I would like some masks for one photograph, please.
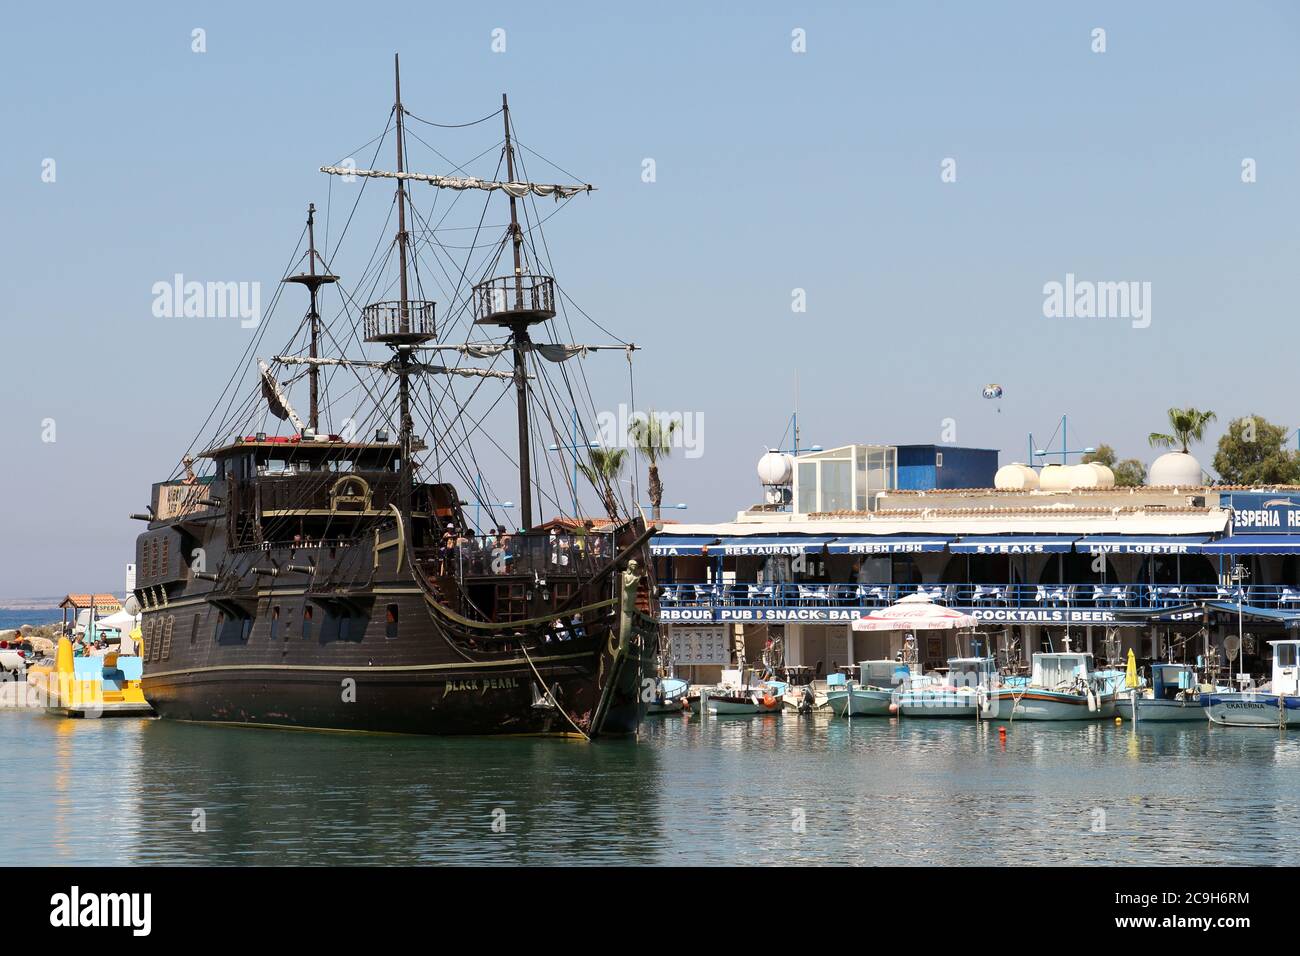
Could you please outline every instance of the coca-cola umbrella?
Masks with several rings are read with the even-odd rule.
[[[906,597],[889,607],[875,610],[851,623],[853,631],[901,631],[946,630],[973,628],[977,622],[973,616],[932,602],[928,596],[918,593]]]

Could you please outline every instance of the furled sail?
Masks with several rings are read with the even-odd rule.
[[[305,426],[292,407],[272,374],[271,369],[260,357],[257,362],[260,370],[262,392],[271,413],[280,420],[290,420],[296,429],[301,431]]]
[[[412,172],[397,172],[381,170],[366,170],[334,166],[321,166],[320,171],[332,175],[409,180],[428,183],[436,187],[460,190],[478,189],[488,191],[501,190],[516,198],[522,198],[530,194],[542,197],[569,198],[580,193],[593,191],[596,187],[589,184],[576,185],[546,184],[527,182],[503,182],[479,179],[474,177],[454,177]]]
[[[288,365],[324,365],[371,368],[394,372],[397,366],[395,360],[381,362],[375,361],[333,358],[284,355],[275,357],[275,361]],[[513,380],[513,372],[471,367],[452,367],[412,362],[409,367],[418,371],[433,374],[446,374],[467,377],[477,377]]]

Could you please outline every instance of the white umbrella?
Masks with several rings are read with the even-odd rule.
[[[972,628],[978,623],[973,616],[934,603],[924,595],[914,593],[887,608],[874,610],[863,617],[853,621],[851,626],[854,631],[897,631],[946,630]]]

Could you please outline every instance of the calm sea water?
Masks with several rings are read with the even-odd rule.
[[[64,612],[58,608],[33,610],[13,610],[0,608],[0,630],[12,629],[28,624],[37,625],[63,622]]]
[[[1143,727],[1097,723],[1012,726],[1003,743],[995,726],[943,721],[859,719],[851,724],[828,716],[653,720],[641,741],[578,742],[542,739],[437,739],[224,728],[140,720],[65,720],[18,710],[0,712],[0,864],[694,864],[792,862],[883,864],[957,864],[1290,863],[1300,795],[1300,734],[1204,727]]]

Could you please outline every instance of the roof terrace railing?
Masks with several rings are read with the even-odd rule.
[[[1200,602],[1221,602],[1234,605],[1240,600],[1243,606],[1300,612],[1300,585],[1248,585],[1240,587],[1209,584],[1113,584],[1096,582],[1077,584],[871,584],[803,582],[771,584],[741,582],[724,584],[692,583],[661,584],[659,591],[660,608],[703,607],[879,608],[921,591],[936,603],[959,608],[993,608],[1157,611]]]

